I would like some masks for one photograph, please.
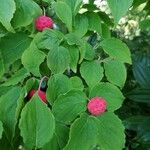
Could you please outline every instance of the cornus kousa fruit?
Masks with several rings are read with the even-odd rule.
[[[104,111],[105,113],[106,107],[107,105],[105,100],[103,98],[99,97],[95,97],[93,98],[89,101],[87,106],[88,110],[92,115],[97,116],[103,113]]]
[[[35,26],[38,31],[42,31],[46,28],[52,28],[53,26],[53,20],[49,17],[45,16],[42,16],[38,17],[35,21]]]
[[[46,93],[40,90],[31,90],[28,94],[28,98],[31,99],[33,95],[37,92],[38,95],[43,102],[47,103],[46,94]]]

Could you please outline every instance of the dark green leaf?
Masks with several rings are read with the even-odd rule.
[[[59,45],[62,41],[64,37],[63,37],[64,35],[60,32],[56,30],[46,29],[41,33],[38,33],[35,38],[35,42],[38,48],[41,49],[46,49],[50,50]]]
[[[40,8],[34,1],[28,0],[15,0],[17,9],[14,15],[14,17],[12,21],[13,22],[13,26],[16,28],[20,27],[24,27],[32,23],[32,21],[33,23],[36,17],[41,15],[42,14],[42,10]]]
[[[69,136],[69,128],[65,125],[61,123],[57,122],[56,121],[55,133],[52,140],[47,144],[44,146],[43,150],[51,150],[49,149],[56,150],[60,150],[64,148],[64,147],[67,143]]]
[[[93,48],[90,44],[86,43],[85,44],[85,54],[84,59],[89,60],[93,60],[95,57],[95,52]]]
[[[106,39],[101,42],[100,45],[107,54],[111,57],[117,60],[131,64],[131,54],[129,49],[126,44],[121,41],[121,40],[113,38],[109,38],[111,39]]]
[[[40,98],[36,95],[26,104],[26,105],[23,109],[21,114],[21,118],[19,122],[19,126],[21,133],[20,133],[23,138],[23,140],[27,149],[37,148],[41,148],[42,147],[47,143],[48,143],[53,136],[55,128],[55,122],[54,117],[50,110],[45,103],[42,102]]]
[[[102,36],[104,39],[109,38],[111,38],[111,34],[110,30],[106,24],[102,23],[101,25],[102,29]]]
[[[139,25],[141,26],[139,27],[143,30],[148,29],[150,29],[150,19],[146,19],[146,20],[141,21]]]
[[[59,0],[57,1],[62,1],[69,5],[70,9],[71,7],[72,13],[74,16],[78,13],[78,12],[82,3],[82,0]]]
[[[98,117],[99,121],[99,127],[98,125],[99,135],[98,140],[99,146],[101,150],[122,150],[124,148],[125,144],[125,138],[124,127],[120,119],[114,114],[109,112],[108,114],[108,112]]]
[[[17,102],[20,96],[21,88],[19,87],[14,87],[10,90],[4,95],[0,97],[0,119],[3,123],[4,130],[8,139],[9,139],[10,142],[14,136],[15,131],[15,127],[17,122],[16,114]]]
[[[79,118],[71,125],[71,128],[69,138],[70,136],[68,143],[64,149],[65,150],[78,150],[76,149],[80,148],[80,150],[91,150],[92,148],[93,147],[97,145],[98,135],[98,123],[97,125],[98,120],[94,117],[93,116],[89,116],[85,114],[86,115],[83,115]]]
[[[16,6],[14,0],[1,0],[0,9],[0,21],[3,25],[8,31],[14,32],[13,27],[12,29],[11,22],[10,24],[12,17],[13,19],[13,15],[16,9]]]
[[[1,121],[0,122],[0,140],[2,137],[3,129],[3,125]]]
[[[98,96],[104,98],[106,100],[107,104],[107,110],[112,112],[112,111],[116,110],[121,107],[122,103],[124,99],[124,97],[121,92],[117,87],[112,84],[108,83],[99,83],[101,84],[97,84],[95,87],[94,86],[90,92],[90,98]]]
[[[89,24],[88,21],[88,19],[86,15],[82,14],[83,15],[79,14],[75,17],[74,28],[74,33],[81,37],[85,35],[87,33]]]
[[[76,89],[83,91],[84,87],[84,86],[82,81],[79,77],[75,76],[70,78],[72,85],[73,89],[75,89],[78,90]]]
[[[132,4],[133,2],[133,0],[107,0],[109,6],[111,10],[112,14],[114,18],[115,23],[119,23],[118,22],[121,18],[122,17],[124,16]]]
[[[3,59],[1,52],[0,53],[0,80],[1,78],[5,72],[5,69]]]
[[[53,73],[55,74],[59,73],[63,73],[69,66],[70,61],[70,57],[69,57],[70,55],[68,49],[67,49],[64,47],[60,46],[50,50],[47,57],[47,62],[48,66]]]
[[[57,98],[59,95],[67,93],[68,91],[72,89],[72,85],[71,82],[68,77],[62,74],[57,74],[53,75],[49,80],[48,83],[47,96],[48,100],[52,105],[53,103]]]
[[[70,122],[74,120],[80,113],[86,110],[86,105],[87,99],[86,95],[82,92],[78,90],[73,90],[63,95],[60,95],[54,103],[53,107],[52,109],[55,117],[58,121],[63,122],[70,124]]]
[[[100,66],[99,62],[95,61],[90,61],[92,62],[84,62],[81,64],[80,71],[81,75],[86,82],[90,87],[92,87],[98,83],[100,82],[103,77],[103,69],[101,65]]]
[[[79,59],[79,49],[78,48],[74,46],[69,46],[71,47],[68,47],[70,55],[70,69],[74,72],[76,73],[77,71],[77,67]]]
[[[37,48],[34,42],[32,42],[29,48],[23,53],[22,58],[22,63],[27,70],[32,73],[36,76],[40,76],[40,73],[39,68],[40,64],[44,61],[45,57],[45,54]]]
[[[69,31],[72,31],[72,13],[71,9],[68,5],[67,3],[59,1],[59,2],[54,3],[53,6],[57,15],[61,20],[64,24],[65,23],[68,28]]]
[[[22,55],[26,48],[27,49],[29,47],[31,40],[28,36],[27,34],[21,33],[17,33],[13,34],[9,34],[1,39],[0,44],[0,50],[2,55],[3,61],[5,68],[7,68],[13,63],[17,60],[21,58]]]
[[[87,13],[87,14],[89,25],[89,30],[94,31],[95,31],[99,34],[101,35],[102,31],[101,26],[101,20],[98,14],[96,13],[91,12]]]
[[[66,34],[65,37],[67,41],[68,44],[71,45],[81,45],[82,44],[81,41],[80,37],[78,35],[73,33],[68,33],[70,34]]]
[[[105,74],[106,76],[108,81],[122,88],[124,85],[126,80],[127,74],[126,69],[124,64],[119,61],[115,60],[110,60],[112,61],[109,61],[105,63],[104,62]]]
[[[29,74],[25,68],[23,68],[19,70],[8,79],[6,81],[3,85],[2,83],[2,86],[9,86],[14,85],[18,83],[23,81],[23,79],[27,77],[28,75],[29,77]]]

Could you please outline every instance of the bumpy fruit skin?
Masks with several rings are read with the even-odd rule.
[[[89,101],[87,106],[88,110],[91,114],[95,116],[99,116],[101,114],[105,112],[106,108],[107,105],[105,100],[103,98],[99,97],[95,97],[93,98]]]
[[[43,102],[47,103],[46,94],[46,93],[40,90],[31,90],[28,94],[28,98],[31,99],[33,95],[37,92],[38,95]]]
[[[52,28],[53,26],[53,20],[49,17],[45,16],[42,16],[38,17],[35,21],[35,26],[38,31],[42,31],[46,28]]]

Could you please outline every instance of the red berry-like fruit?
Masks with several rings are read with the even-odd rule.
[[[40,90],[38,90],[38,96],[40,97],[43,102],[47,103],[46,94],[46,93]]]
[[[32,89],[34,90],[29,91],[28,96],[27,96],[30,100],[35,93],[36,93],[36,90]]]
[[[38,95],[43,102],[47,103],[46,94],[46,93],[40,90],[31,90],[28,94],[28,98],[31,99],[33,95],[37,92]]]
[[[35,26],[38,31],[42,31],[46,28],[52,28],[53,26],[53,21],[50,17],[44,16],[39,16],[35,21]]]
[[[99,97],[95,97],[93,98],[89,101],[87,106],[88,110],[92,115],[97,116],[103,113],[104,111],[105,113],[106,107],[107,105],[105,100],[103,98]]]

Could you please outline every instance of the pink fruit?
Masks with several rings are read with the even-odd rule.
[[[46,94],[46,93],[40,90],[38,90],[38,96],[40,97],[43,102],[47,103]]]
[[[43,102],[47,103],[46,94],[46,93],[40,90],[31,90],[28,94],[28,98],[31,99],[33,95],[37,92],[38,95]]]
[[[106,107],[107,105],[105,100],[103,98],[99,97],[95,97],[93,98],[89,101],[87,106],[88,110],[92,115],[97,116],[103,113],[104,111],[105,113]]]
[[[32,97],[36,92],[36,90],[32,89],[34,90],[29,91],[28,96],[29,99],[33,98]]]
[[[53,26],[53,21],[50,17],[44,16],[39,16],[35,21],[35,26],[38,31],[42,31],[46,28],[52,28]]]

